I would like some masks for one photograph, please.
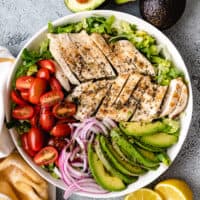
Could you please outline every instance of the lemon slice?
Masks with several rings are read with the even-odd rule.
[[[145,188],[141,188],[143,189],[140,189],[126,196],[124,200],[162,200],[162,199],[159,194],[150,189]]]
[[[187,184],[184,181],[176,179],[170,179],[163,181],[159,183],[155,186],[155,191],[159,193],[163,198],[165,200],[193,200],[193,195],[191,190]]]

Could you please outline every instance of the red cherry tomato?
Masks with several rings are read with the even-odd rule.
[[[23,151],[25,151],[32,157],[34,157],[36,153],[36,152],[31,149],[28,143],[28,140],[27,133],[24,133],[21,137],[22,148],[25,150]]]
[[[34,160],[34,162],[38,165],[45,165],[53,163],[58,159],[58,154],[57,150],[53,147],[49,146],[47,146],[43,148],[35,155]]]
[[[74,103],[70,102],[64,102],[60,103],[54,106],[53,108],[53,112],[54,116],[58,118],[59,119],[63,119],[68,118],[74,115],[75,115],[76,111],[76,105]]]
[[[49,60],[40,60],[38,63],[40,67],[48,69],[51,73],[55,73],[55,65],[53,61]]]
[[[43,132],[42,134],[41,130],[35,127],[32,127],[29,131],[27,136],[28,138],[28,143],[31,149],[35,151],[39,151],[43,146],[44,140]]]
[[[27,101],[26,103],[14,89],[11,93],[11,97],[13,101],[14,102],[19,105],[27,105]]]
[[[66,136],[70,134],[71,132],[71,130],[68,124],[56,124],[58,125],[54,126],[50,133],[52,135],[58,137]]]
[[[21,96],[24,100],[29,101],[29,90],[25,90],[20,92]]]
[[[40,117],[39,122],[43,130],[48,131],[50,131],[54,125],[55,123],[55,119],[53,115],[50,111],[48,112],[46,111],[45,113],[41,113]]]
[[[34,114],[34,110],[33,107],[29,106],[30,105],[27,105],[23,106],[19,106],[14,109],[13,109],[12,113],[12,117],[20,120],[24,120],[32,118]]]
[[[51,90],[55,91],[53,90],[62,90],[62,87],[58,80],[54,77],[52,77],[51,76],[50,83]]]
[[[34,80],[34,77],[30,76],[23,76],[18,78],[17,77],[16,84],[16,88],[19,90],[25,90],[30,89],[31,86]]]
[[[48,69],[44,68],[40,68],[36,75],[38,78],[43,78],[47,80],[47,82],[50,78],[50,71]]]
[[[40,101],[41,105],[45,107],[49,107],[53,106],[58,103],[62,101],[64,97],[64,96],[63,92],[58,90],[59,91],[51,91],[46,93],[40,97]]]
[[[34,82],[33,82],[29,92],[29,101],[34,104],[39,104],[40,98],[41,96],[45,91],[47,87],[47,83],[45,79],[39,78],[35,78]]]

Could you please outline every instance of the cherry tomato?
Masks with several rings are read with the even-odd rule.
[[[40,68],[36,75],[38,78],[43,78],[47,80],[47,82],[50,78],[50,71],[48,69],[44,68]]]
[[[51,76],[50,83],[51,90],[55,91],[53,90],[62,90],[62,87],[58,80],[54,77],[52,77]]]
[[[41,113],[40,117],[39,122],[43,130],[48,131],[50,131],[54,125],[55,123],[55,119],[53,115],[50,111],[48,112],[46,111],[45,113]]]
[[[27,105],[27,101],[26,103],[15,90],[12,90],[11,95],[11,97],[13,101],[14,102],[19,105]]]
[[[28,140],[27,133],[24,133],[21,137],[22,149],[23,147],[24,151],[26,151],[31,157],[35,156],[36,152],[37,151],[33,151],[30,147],[28,143]]]
[[[29,131],[27,136],[28,138],[28,143],[31,149],[35,151],[39,151],[42,147],[44,142],[44,138],[43,134],[40,129],[36,128],[37,127],[32,127]]]
[[[68,118],[74,115],[75,115],[76,111],[76,105],[74,103],[70,102],[64,102],[60,103],[54,106],[53,109],[53,113],[55,116],[56,117],[59,119],[63,119]]]
[[[55,147],[59,152],[67,145],[67,140],[66,142],[65,137],[51,137],[48,142],[48,145],[51,146]]]
[[[32,118],[34,114],[34,110],[32,106],[26,105],[24,106],[19,106],[13,109],[12,114],[13,117],[20,120],[24,120]]]
[[[79,3],[83,3],[83,4],[88,2],[90,0],[75,0]]]
[[[56,69],[55,71],[55,65],[53,61],[49,60],[40,60],[38,63],[40,67],[48,69],[51,73],[55,73]]]
[[[61,91],[51,91],[46,93],[40,97],[40,101],[41,105],[45,107],[49,107],[53,106],[63,100],[64,96],[63,92]]]
[[[21,96],[24,100],[29,101],[29,90],[24,90],[20,92]]]
[[[33,82],[29,92],[29,101],[34,104],[39,104],[41,95],[44,93],[47,87],[47,83],[45,79],[41,78],[35,78],[34,82]]]
[[[58,124],[54,126],[51,131],[50,134],[57,137],[60,137],[69,135],[71,132],[71,130],[68,124]]]
[[[45,165],[53,163],[58,159],[58,154],[57,150],[53,147],[49,146],[47,146],[43,148],[35,155],[34,160],[34,162],[38,165]]]
[[[25,90],[30,89],[32,84],[34,80],[34,77],[30,76],[23,76],[18,78],[17,77],[16,84],[16,88],[19,90]]]

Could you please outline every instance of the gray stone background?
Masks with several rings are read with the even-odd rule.
[[[193,190],[195,200],[200,200],[200,138],[199,134],[200,124],[200,103],[199,99],[200,95],[200,0],[187,0],[187,6],[184,14],[179,22],[171,28],[163,32],[174,42],[174,43],[182,55],[185,61],[191,77],[193,87],[194,101],[194,107],[193,118],[189,133],[181,151],[169,170],[156,181],[149,186],[152,187],[160,180],[167,178],[180,178],[186,180],[190,185]],[[70,11],[66,9],[63,0],[43,0],[39,1],[31,0],[0,0],[0,45],[5,46],[16,56],[25,43],[29,40],[29,38],[49,21],[52,21],[58,18],[66,15],[70,13]],[[110,1],[106,0],[109,2],[104,4],[101,8],[106,9],[111,9],[126,12],[135,15],[139,17],[138,2],[135,2],[120,6],[115,5]],[[89,199],[74,195],[69,199],[74,200],[80,200]],[[62,200],[62,191],[57,188],[57,199]],[[115,198],[119,200],[124,198]]]

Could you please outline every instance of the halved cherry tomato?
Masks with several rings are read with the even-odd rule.
[[[58,137],[66,136],[70,134],[71,132],[71,130],[68,124],[58,124],[54,126],[50,133],[52,135]]]
[[[57,160],[58,156],[58,153],[56,149],[55,148],[50,146],[47,146],[43,148],[35,155],[34,160],[34,162],[38,165],[45,165],[53,163]]]
[[[55,119],[53,115],[50,111],[48,112],[47,110],[45,113],[41,113],[39,120],[39,122],[43,130],[48,131],[50,131],[54,125],[55,123]]]
[[[51,73],[55,73],[55,66],[53,61],[49,60],[40,60],[38,63],[40,67],[48,69]]]
[[[16,84],[16,88],[19,90],[25,90],[30,89],[31,86],[34,80],[34,77],[30,76],[23,76],[18,78],[17,77]]]
[[[28,139],[27,135],[29,134],[25,133],[21,136],[22,149],[23,147],[24,151],[25,151],[32,157],[34,157],[37,152],[32,150],[29,145],[28,143]]]
[[[58,80],[54,77],[52,77],[51,76],[50,83],[51,90],[55,91],[53,90],[62,90],[62,87]]]
[[[75,115],[76,111],[76,105],[74,103],[70,102],[64,102],[60,103],[54,106],[53,109],[53,113],[55,116],[56,117],[59,119],[63,119],[68,118],[74,115]]]
[[[63,100],[64,96],[63,92],[58,90],[59,91],[51,91],[46,93],[40,97],[40,101],[41,105],[45,107],[49,107],[53,106]]]
[[[36,75],[37,77],[46,79],[48,81],[50,78],[50,71],[48,69],[44,68],[40,68]]]
[[[17,104],[20,105],[27,105],[27,102],[24,101],[17,92],[18,91],[12,90],[11,95],[12,100]]]
[[[35,78],[33,83],[32,84],[32,85],[29,92],[29,101],[34,104],[39,104],[41,95],[44,93],[47,87],[47,81],[45,79],[41,78]]]
[[[35,151],[39,151],[43,146],[44,141],[44,137],[42,132],[39,128],[33,127],[29,130],[27,137],[28,139],[28,143],[31,149]]]
[[[24,90],[20,92],[21,96],[24,100],[29,101],[29,90]]]
[[[34,114],[34,110],[32,106],[26,105],[24,106],[19,106],[14,109],[13,108],[12,115],[13,117],[20,120],[24,120],[32,118]]]

